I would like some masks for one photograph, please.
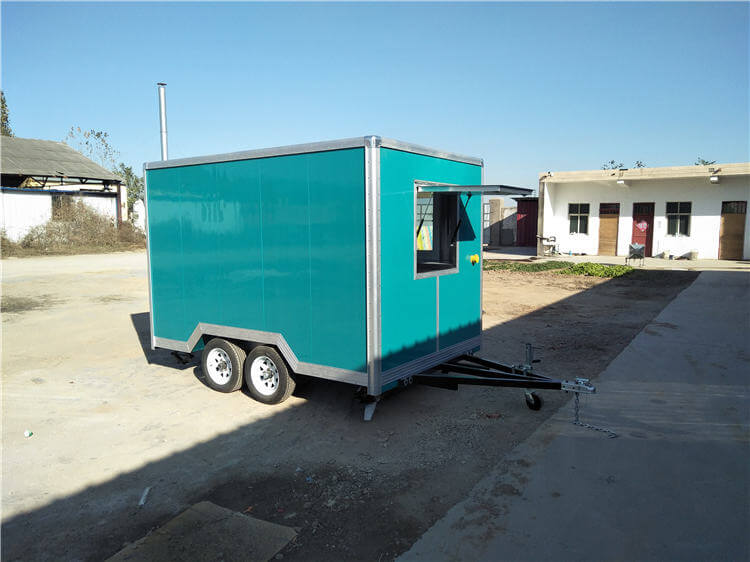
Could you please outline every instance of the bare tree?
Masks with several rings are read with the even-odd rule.
[[[622,162],[618,163],[614,160],[610,160],[610,161],[602,165],[601,170],[615,170],[624,169],[624,166]],[[637,160],[634,165],[634,168],[642,168],[646,166],[641,160]]]
[[[93,129],[87,130],[83,130],[79,127],[73,126],[63,140],[63,142],[71,146],[89,158],[95,161],[108,170],[113,170],[117,168],[116,160],[119,155],[119,151],[115,150],[109,142],[109,134],[103,131],[97,131]]]
[[[97,162],[105,168],[122,178],[128,189],[128,211],[132,211],[133,205],[136,199],[142,199],[144,192],[144,177],[135,173],[132,167],[122,162],[116,163],[120,153],[110,143],[108,132],[92,130],[86,130],[73,126],[63,141],[70,145],[89,158]]]

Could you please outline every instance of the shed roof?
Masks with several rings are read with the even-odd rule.
[[[97,180],[112,182],[122,182],[121,178],[99,165],[64,143],[55,141],[1,136],[0,141],[1,162],[0,169],[3,174],[9,174],[26,176],[74,178],[78,179]]]

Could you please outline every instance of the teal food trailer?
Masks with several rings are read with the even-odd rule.
[[[404,380],[479,349],[481,340],[482,193],[527,194],[527,189],[483,185],[483,160],[375,136],[365,137],[199,157],[151,162],[145,165],[151,332],[151,347],[190,353],[202,350],[202,366],[209,386],[228,393],[246,384],[253,397],[265,403],[278,403],[292,394],[295,374],[336,380],[364,387],[373,398]]]

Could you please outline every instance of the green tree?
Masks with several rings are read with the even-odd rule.
[[[704,159],[700,157],[699,156],[694,164],[698,166],[702,166],[715,164],[717,160],[709,161]]]
[[[0,91],[0,134],[3,136],[7,136],[11,137],[14,136],[9,120],[9,114],[5,97],[4,92]]]
[[[634,167],[637,168],[641,168],[645,167],[645,165],[642,161],[638,160],[635,163]]]
[[[117,167],[116,160],[120,152],[113,148],[109,141],[109,134],[103,131],[97,131],[93,129],[87,130],[83,130],[79,127],[70,127],[70,130],[62,142],[66,143],[80,152],[90,159],[98,163],[103,167],[110,170],[115,170]]]
[[[134,173],[133,168],[122,162],[120,162],[116,168],[111,171],[121,177],[128,189],[127,196],[128,212],[131,213],[133,209],[133,205],[137,199],[143,199],[144,195],[144,181],[143,177]]]

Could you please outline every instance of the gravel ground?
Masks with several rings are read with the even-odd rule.
[[[148,351],[147,294],[144,252],[3,260],[3,408],[2,559],[104,559],[196,502],[207,499],[219,505],[298,529],[298,538],[281,553],[289,560],[388,560],[401,553],[549,416],[570,399],[559,392],[542,392],[546,405],[540,412],[527,410],[520,390],[470,387],[455,392],[416,385],[390,394],[380,403],[372,423],[362,423],[362,405],[350,385],[324,381],[305,381],[291,399],[279,406],[262,406],[241,392],[225,395],[208,389],[196,361],[184,365],[166,351]],[[557,377],[596,376],[677,293],[695,279],[693,272],[643,271],[613,281],[545,273],[485,272],[483,357],[520,363],[525,341],[533,342],[542,361],[538,371]],[[145,506],[137,504],[146,486],[151,488]]]

